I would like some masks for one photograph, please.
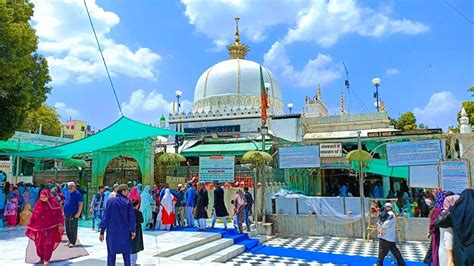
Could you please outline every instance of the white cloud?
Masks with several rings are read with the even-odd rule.
[[[406,19],[392,19],[386,15],[375,11],[367,7],[363,7],[354,0],[334,0],[330,1],[322,0],[313,0],[310,8],[306,10],[301,11],[296,21],[296,25],[289,30],[284,40],[286,44],[298,41],[313,41],[324,47],[329,47],[335,44],[343,35],[355,33],[364,36],[368,36],[378,38],[396,33],[400,33],[412,35],[421,33],[427,31],[429,27],[419,22],[413,21]]]
[[[308,61],[302,70],[297,70],[292,66],[284,46],[279,42],[275,42],[270,49],[264,56],[264,65],[271,67],[272,70],[280,73],[285,78],[301,87],[313,87],[317,84],[325,85],[341,77],[341,69],[336,67],[332,63],[332,58],[328,55],[318,53],[317,57]]]
[[[356,34],[378,38],[396,33],[412,35],[427,31],[429,27],[422,23],[406,19],[394,19],[389,17],[391,9],[383,8],[378,12],[368,7],[363,6],[355,0],[334,0],[288,1],[252,0],[220,1],[205,1],[181,0],[185,7],[185,15],[189,18],[189,23],[195,26],[198,31],[203,33],[213,40],[221,43],[225,40],[230,41],[233,36],[231,30],[234,26],[232,17],[238,15],[243,20],[240,24],[241,34],[253,41],[260,41],[265,39],[269,28],[279,25],[286,25],[290,27],[284,39],[285,44],[299,41],[313,41],[324,47],[332,46],[343,36],[347,34]]]
[[[233,17],[239,16],[243,22],[239,24],[240,34],[255,42],[264,40],[266,36],[266,30],[272,26],[289,23],[294,20],[300,10],[308,5],[305,1],[264,1],[246,0],[224,1],[208,1],[180,0],[185,6],[185,14],[188,18],[190,24],[194,25],[198,31],[203,33],[210,38],[216,41],[215,43],[219,48],[219,44],[223,42],[227,43],[233,40],[233,31],[235,24]]]
[[[170,102],[165,99],[161,93],[158,93],[154,90],[153,90],[147,94],[144,90],[140,89],[134,91],[131,95],[129,101],[122,103],[122,110],[125,116],[132,118],[134,118],[146,123],[153,122],[158,122],[161,115],[165,115],[166,118],[173,111],[173,107],[177,108],[173,101]],[[181,103],[180,111],[189,112],[192,108],[192,103],[187,100],[183,100]]]
[[[67,106],[65,103],[61,102],[56,102],[54,105],[54,107],[60,115],[61,117],[67,119],[72,118],[76,118],[80,115],[79,111],[73,108]]]
[[[454,95],[451,91],[443,91],[432,94],[429,101],[423,108],[417,107],[413,111],[416,117],[418,123],[422,123],[430,127],[440,127],[446,129],[451,125],[457,125],[457,113],[460,109],[461,103]]]
[[[87,16],[82,0],[65,0],[61,2],[42,1],[36,0],[34,15],[32,19],[34,27],[39,37],[39,51],[44,54],[48,60],[51,75],[55,84],[62,84],[68,82],[86,83],[106,75],[104,68]],[[157,75],[156,65],[161,60],[161,56],[146,48],[140,47],[134,50],[123,44],[118,43],[113,39],[107,36],[110,32],[120,21],[119,16],[113,12],[107,11],[96,4],[94,0],[88,0],[87,4],[109,69],[114,76],[121,75],[149,79],[155,79]]]
[[[388,68],[385,73],[386,75],[390,76],[394,76],[400,74],[400,71],[396,68]]]

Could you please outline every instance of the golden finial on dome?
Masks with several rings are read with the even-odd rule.
[[[240,43],[240,35],[238,25],[238,23],[240,19],[239,17],[235,17],[236,24],[235,33],[235,42],[232,44],[227,45],[227,48],[231,59],[244,59],[246,55],[249,51],[250,50],[248,46],[248,45]]]
[[[340,109],[341,115],[343,115],[345,114],[345,103],[344,94],[341,90],[341,111]]]
[[[317,98],[320,102],[322,100],[322,96],[320,84],[318,84],[317,91]]]
[[[383,100],[382,102],[380,102],[379,108],[380,112],[385,112],[385,110],[386,112],[385,107]]]

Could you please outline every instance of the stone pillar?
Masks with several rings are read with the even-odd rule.
[[[381,195],[385,198],[387,196],[390,189],[390,177],[388,176],[382,176],[383,191],[383,195]]]

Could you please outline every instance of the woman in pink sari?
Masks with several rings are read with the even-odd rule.
[[[35,242],[36,250],[37,254],[40,258],[44,265],[48,265],[53,252],[61,242],[64,229],[64,215],[60,204],[51,195],[48,190],[41,191],[39,199],[35,205],[32,215],[26,230],[25,235]]]

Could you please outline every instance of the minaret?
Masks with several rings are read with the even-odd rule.
[[[340,115],[344,115],[345,113],[345,105],[344,94],[342,90],[341,92],[341,104]]]
[[[472,132],[472,127],[471,127],[469,118],[467,113],[464,107],[463,107],[461,111],[460,126],[460,133],[463,134],[467,134]],[[460,158],[463,158],[464,152],[464,146],[461,140],[459,144]]]
[[[463,107],[461,111],[460,126],[460,133],[471,133],[472,131],[472,127],[471,127],[469,118],[467,113],[464,107]]]
[[[166,119],[163,114],[160,119],[160,128],[165,128],[166,126]]]
[[[235,31],[235,35],[234,40],[236,41],[232,44],[227,45],[227,48],[231,59],[245,59],[246,54],[250,51],[248,45],[241,43],[240,42],[240,35],[239,30],[238,23],[240,19],[239,17],[235,17],[236,25]]]
[[[317,91],[317,99],[318,101],[322,101],[322,96],[320,84],[318,84]]]

